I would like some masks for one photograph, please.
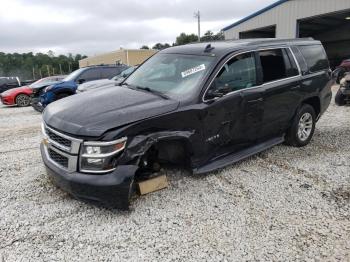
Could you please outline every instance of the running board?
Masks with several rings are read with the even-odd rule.
[[[196,174],[202,174],[214,171],[215,170],[220,169],[244,159],[263,151],[272,147],[276,145],[280,144],[284,142],[284,136],[276,138],[275,138],[256,145],[233,154],[227,155],[211,162],[205,165],[195,169],[193,169],[193,173]]]

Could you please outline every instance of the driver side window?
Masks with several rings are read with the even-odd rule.
[[[208,95],[213,94],[217,94],[217,96],[222,96],[228,93],[252,87],[257,85],[256,68],[255,58],[253,53],[245,53],[235,57],[228,61],[220,71],[214,80],[208,92]]]

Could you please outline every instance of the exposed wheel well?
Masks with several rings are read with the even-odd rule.
[[[190,148],[187,142],[183,140],[176,139],[170,139],[168,140],[163,140],[159,141],[151,146],[145,153],[141,158],[140,164],[142,165],[142,161],[152,161],[163,164],[173,164],[182,166],[186,167],[190,166],[190,157],[191,153]]]
[[[312,106],[314,108],[316,116],[317,118],[320,114],[321,108],[320,101],[321,100],[317,97],[313,97],[309,98],[303,101],[302,104],[308,104]]]

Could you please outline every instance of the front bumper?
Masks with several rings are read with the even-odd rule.
[[[138,167],[134,165],[123,165],[119,166],[111,173],[100,175],[85,174],[77,172],[69,172],[62,168],[56,165],[48,158],[47,147],[43,142],[40,147],[42,158],[49,176],[56,185],[76,198],[104,206],[110,208],[116,208],[124,210],[128,210],[129,206],[129,199],[132,191],[134,176]]]
[[[2,104],[7,105],[14,105],[14,101],[13,97],[9,96],[4,96],[0,95],[0,100]]]

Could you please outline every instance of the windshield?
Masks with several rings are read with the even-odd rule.
[[[62,80],[65,81],[74,81],[78,75],[84,71],[84,68],[80,68],[80,69],[74,71]]]
[[[127,69],[123,71],[119,74],[113,77],[111,80],[115,80],[114,81],[120,78],[124,78],[128,76],[134,71],[136,67],[132,66],[133,67],[130,67]]]
[[[196,91],[205,74],[210,68],[214,60],[214,57],[204,56],[171,54],[170,54],[157,54],[148,60],[133,73],[129,77],[124,84],[136,87],[146,87],[151,90],[163,93],[170,97],[177,98],[191,94]]]

